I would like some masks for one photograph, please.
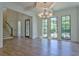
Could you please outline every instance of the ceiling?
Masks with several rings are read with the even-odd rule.
[[[0,6],[4,4],[5,6],[10,6],[10,7],[13,7],[13,4],[16,8],[18,7],[19,8],[21,7],[21,9],[25,10],[25,11],[32,11],[32,10],[36,12],[38,12],[39,11],[39,9],[33,8],[35,6],[35,2],[0,2]],[[53,10],[61,10],[61,9],[65,9],[65,8],[74,7],[79,5],[79,2],[57,2],[54,4],[53,8],[52,8]],[[16,7],[16,6],[18,6]],[[11,6],[12,5],[12,6]]]
[[[59,10],[71,7],[79,6],[79,2],[57,2],[54,6],[54,10]]]
[[[33,2],[14,2],[12,3],[22,7],[27,10],[32,9],[35,5],[35,3]]]
[[[53,8],[55,10],[59,10],[70,7],[78,6],[79,4],[79,2],[56,2]],[[12,3],[22,7],[28,9],[28,7],[30,7],[34,6],[35,2],[12,2]]]

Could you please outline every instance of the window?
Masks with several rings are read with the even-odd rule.
[[[61,27],[61,34],[62,32],[61,38],[64,39],[70,39],[71,31],[71,27],[70,16],[62,16]]]

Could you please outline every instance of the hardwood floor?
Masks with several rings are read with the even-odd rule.
[[[74,56],[79,56],[79,43],[76,43],[68,41],[63,41],[65,40],[61,41],[55,40],[41,39],[34,39],[36,40],[21,38],[19,39],[17,38],[13,39],[4,40],[4,46],[1,50],[0,48],[0,55],[5,56],[62,56],[60,55],[65,56],[71,56],[69,55]]]

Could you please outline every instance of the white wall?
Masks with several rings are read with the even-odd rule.
[[[3,14],[2,16],[2,11],[0,9],[0,48],[3,47],[3,22],[2,24],[3,20],[2,21],[3,17],[2,19]]]
[[[78,23],[77,28],[77,40],[79,43],[79,6],[77,6],[77,25]]]
[[[42,20],[41,22],[42,18],[41,20],[37,15],[38,19],[37,20],[37,28],[38,38],[42,38]]]
[[[38,18],[34,15],[32,19],[32,32],[33,30],[32,34],[33,32],[32,37],[34,39],[38,37],[37,27],[38,29],[37,25],[38,23],[37,22]]]

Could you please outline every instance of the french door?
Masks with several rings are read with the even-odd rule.
[[[56,17],[54,17],[50,18],[50,22],[49,20],[50,26],[49,25],[50,29],[49,27],[48,29],[48,21],[47,20],[49,19],[43,19],[42,22],[42,37],[48,37],[47,33],[49,32],[51,37],[51,38],[55,38],[53,39],[57,38],[57,21]],[[47,30],[49,29],[50,30],[50,31]]]
[[[61,21],[61,39],[66,39],[67,40],[71,39],[71,23],[70,16],[62,16]]]
[[[52,38],[56,39],[57,37],[57,18],[56,17],[52,17],[51,20],[51,32],[50,30],[51,38]]]
[[[65,39],[68,40],[71,39],[71,19],[70,19],[70,16],[63,16],[61,17],[61,23],[59,23],[60,24],[62,25],[59,27],[59,30],[57,25],[58,25],[58,21],[60,21],[60,20],[57,20],[57,18],[56,17],[52,17],[50,19],[44,19],[44,20],[42,20],[42,37],[46,37],[47,38],[48,36],[50,36],[51,38],[53,38],[53,39],[57,39],[58,36],[57,35],[58,33],[60,33],[61,39]],[[50,24],[50,26],[48,26],[48,23]],[[61,31],[61,33],[60,32],[58,32],[58,30]],[[48,20],[50,20],[49,22]],[[61,29],[61,30],[60,30]],[[49,35],[50,34],[50,35]]]
[[[47,38],[47,19],[43,19],[42,22],[42,37]]]

